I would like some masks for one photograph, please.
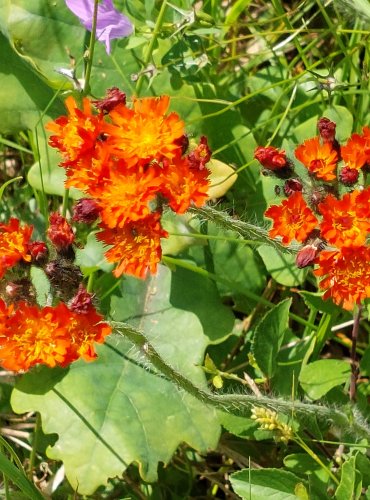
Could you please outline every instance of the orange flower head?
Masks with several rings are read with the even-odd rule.
[[[314,137],[305,141],[305,142],[296,148],[295,153],[296,158],[308,169],[310,173],[314,175],[319,179],[326,181],[331,181],[336,179],[336,170],[338,159],[337,153],[333,147],[331,142],[325,142],[321,144],[318,137]]]
[[[191,162],[186,157],[178,160],[175,165],[166,165],[163,178],[162,193],[172,210],[180,214],[184,213],[192,203],[196,206],[200,207],[204,204],[208,197],[209,183],[209,170],[206,168],[193,168]]]
[[[365,137],[358,134],[352,134],[352,135],[344,146],[341,146],[341,155],[343,160],[347,167],[351,169],[355,169],[359,170],[366,164],[368,157],[366,151],[366,147],[367,141]]]
[[[33,227],[25,225],[24,227],[20,227],[20,221],[15,218],[11,218],[8,224],[0,223],[0,279],[4,275],[7,269],[22,261],[31,262],[31,257],[28,246],[33,229]]]
[[[91,105],[87,98],[83,98],[83,111],[79,110],[75,99],[70,95],[65,102],[69,115],[60,117],[54,121],[47,124],[45,128],[53,133],[49,140],[49,144],[53,147],[59,149],[64,158],[63,166],[68,166],[77,162],[82,158],[92,159],[95,155],[95,146],[102,132],[103,120],[103,114],[93,115],[91,111]]]
[[[181,155],[181,140],[184,135],[184,124],[176,113],[166,114],[169,106],[169,96],[162,96],[158,98],[151,97],[133,100],[133,110],[121,105],[109,112],[113,124],[106,124],[105,130],[109,136],[106,143],[117,157],[125,159],[129,168],[139,165],[146,165],[152,161],[162,162],[163,158],[170,160]]]
[[[95,149],[95,157],[81,157],[77,163],[73,164],[68,164],[66,167],[66,172],[67,178],[65,184],[66,189],[74,187],[88,194],[91,188],[94,189],[99,185],[103,183],[105,179],[109,177],[109,172],[111,165],[111,161],[109,157],[109,153],[105,146],[105,143],[97,143]]]
[[[325,251],[321,252],[318,258],[317,263],[319,267],[313,272],[318,276],[323,277],[320,283],[320,288],[326,290],[324,294],[324,299],[332,298],[334,302],[348,310],[352,310],[355,304],[360,304],[362,300],[370,297],[370,247],[366,246],[358,247],[344,247],[337,251]]]
[[[3,368],[15,371],[26,371],[36,364],[45,364],[51,367],[64,363],[71,340],[67,333],[70,316],[67,308],[60,308],[46,307],[42,309],[24,302],[18,302],[15,307],[10,306],[8,310],[8,316],[5,329],[0,336],[0,363]]]
[[[136,222],[129,222],[121,228],[112,229],[103,227],[103,231],[97,234],[98,239],[102,241],[107,245],[113,245],[105,254],[107,262],[119,263],[113,273],[117,278],[124,273],[133,275],[139,278],[145,278],[148,272],[154,274],[157,269],[157,265],[161,258],[161,250],[160,239],[168,236],[167,232],[163,230],[160,224],[160,214],[154,213],[146,218]]]
[[[96,200],[100,208],[100,215],[105,226],[109,228],[122,227],[129,221],[136,221],[148,217],[151,212],[150,203],[155,201],[157,194],[161,188],[162,181],[160,168],[154,164],[146,168],[140,167],[130,170],[126,173],[122,173],[118,169],[110,171],[110,178],[103,185],[99,186],[95,189],[90,189],[90,193]]]
[[[292,194],[289,198],[283,201],[281,205],[272,205],[265,213],[266,217],[273,219],[273,225],[269,232],[269,237],[274,238],[278,236],[282,237],[282,244],[287,245],[294,239],[300,242],[304,242],[312,231],[317,226],[318,221],[311,209],[307,205],[303,197],[301,192],[297,191]]]
[[[49,306],[42,308],[23,302],[17,302],[16,306],[11,305],[7,308],[4,303],[0,300],[0,365],[4,368],[17,372],[26,371],[38,364],[44,364],[53,367],[57,365],[66,366],[80,357],[88,361],[96,358],[94,347],[94,342],[102,343],[107,335],[111,334],[111,329],[108,324],[102,322],[103,317],[96,312],[92,304],[81,313],[71,310],[62,302],[54,307]]]
[[[361,192],[356,190],[352,192],[345,194],[340,201],[331,195],[327,196],[322,203],[319,204],[318,208],[323,217],[320,227],[322,237],[330,243],[340,248],[344,246],[360,246],[365,243],[367,235],[370,230],[370,190],[369,188]]]

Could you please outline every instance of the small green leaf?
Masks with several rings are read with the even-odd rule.
[[[46,305],[48,296],[50,291],[50,283],[44,271],[40,268],[33,266],[31,268],[31,279],[32,283],[35,288],[36,292],[37,303],[42,307]]]
[[[307,486],[302,480],[290,472],[282,470],[270,468],[257,470],[253,469],[245,469],[235,473],[230,476],[230,481],[235,492],[242,497],[243,500],[257,499],[260,500],[286,500],[297,500],[296,489],[298,485]]]
[[[277,282],[285,286],[296,286],[302,284],[304,281],[307,273],[307,269],[299,269],[295,262],[295,255],[282,254],[270,246],[266,245],[261,245],[257,250],[265,265],[267,270]]]
[[[291,305],[292,299],[286,299],[267,312],[257,326],[255,331],[252,348],[253,354],[259,367],[268,377],[272,377],[275,373],[277,366],[277,355],[281,346],[285,333],[288,327],[289,310]]]
[[[351,372],[349,363],[341,360],[329,359],[315,361],[307,365],[302,368],[299,378],[299,381],[302,387],[309,397],[313,399],[319,399],[333,388],[347,382]]]
[[[350,459],[343,463],[341,470],[341,478],[340,483],[335,493],[335,498],[338,500],[346,500],[351,499],[355,500],[354,492],[355,488],[356,471],[355,466],[356,457],[352,456]]]

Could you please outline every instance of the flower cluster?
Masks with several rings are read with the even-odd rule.
[[[267,148],[256,148],[255,157],[269,174],[284,179],[286,175],[280,175],[275,163],[270,166],[267,161],[261,162],[261,158],[282,158],[286,161],[279,160],[283,169],[290,165],[291,175],[285,182],[283,191],[287,197],[280,205],[273,205],[266,210],[265,215],[273,221],[269,234],[272,238],[281,237],[283,245],[288,245],[294,240],[303,244],[297,255],[296,263],[299,268],[316,263],[315,274],[321,278],[320,288],[325,290],[324,298],[332,298],[334,302],[349,310],[370,296],[370,247],[367,243],[367,238],[370,232],[370,187],[364,187],[362,182],[370,165],[370,129],[365,127],[362,134],[353,134],[344,146],[339,145],[335,138],[335,123],[326,118],[321,118],[318,123],[319,135],[307,140],[296,148],[295,155],[307,170],[308,176],[304,179],[294,175],[293,163],[285,157],[285,152],[271,146]],[[264,156],[263,149],[268,150]]]
[[[0,366],[16,372],[25,371],[38,364],[43,364],[53,367],[57,365],[66,366],[80,357],[88,361],[96,358],[94,343],[102,343],[107,335],[111,334],[111,328],[96,311],[92,299],[92,295],[85,290],[81,284],[82,275],[77,267],[73,265],[74,254],[72,246],[74,235],[71,227],[64,218],[56,213],[52,213],[49,220],[50,224],[47,233],[55,259],[49,260],[49,248],[44,241],[31,241],[33,227],[26,225],[22,227],[18,219],[13,218],[7,223],[0,224],[0,244],[1,248],[0,269],[0,277],[5,279],[0,284]],[[42,266],[54,289],[55,295],[64,298],[54,306],[39,307],[36,303],[36,295],[30,276],[31,265]]]
[[[175,112],[168,113],[169,97],[133,99],[132,107],[126,106],[126,95],[115,88],[108,90],[106,98],[91,102],[85,98],[80,111],[73,97],[67,97],[66,104],[69,114],[50,123],[47,128],[51,131],[50,144],[61,152],[63,159],[61,166],[65,168],[67,177],[66,186],[80,189],[86,196],[76,207],[74,220],[89,222],[100,216],[98,239],[111,248],[105,254],[108,261],[117,264],[113,274],[118,277],[124,272],[143,278],[149,272],[154,273],[161,258],[160,239],[168,236],[160,221],[163,205],[168,205],[172,210],[180,214],[184,213],[192,203],[199,207],[205,202],[209,185],[207,164],[211,155],[206,138],[202,137],[199,145],[188,153],[189,146],[183,122]],[[98,111],[93,114],[92,103]]]

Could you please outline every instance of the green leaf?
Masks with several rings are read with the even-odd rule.
[[[276,281],[281,284],[288,287],[300,285],[304,282],[307,273],[307,269],[299,269],[295,262],[296,255],[282,254],[270,246],[266,245],[261,245],[257,250],[261,257],[265,265],[267,270]]]
[[[18,383],[12,395],[12,405],[15,411],[21,413],[32,410],[41,412],[44,433],[57,433],[59,438],[55,445],[48,449],[48,457],[63,461],[68,479],[73,487],[83,494],[92,494],[99,485],[106,484],[108,478],[120,475],[130,463],[137,462],[143,479],[150,482],[157,480],[157,462],[168,463],[177,447],[183,441],[202,452],[217,445],[219,427],[215,411],[202,404],[197,400],[179,390],[169,381],[153,372],[148,365],[145,369],[139,365],[142,356],[131,344],[120,337],[113,336],[107,345],[99,346],[99,359],[93,363],[79,361],[71,365],[70,370],[39,368],[24,376]],[[169,339],[173,344],[179,332],[173,331]],[[195,345],[192,352],[200,357]],[[188,351],[184,351],[183,357],[187,357]],[[202,379],[199,373],[198,381]]]
[[[40,268],[33,266],[31,268],[31,279],[32,283],[35,288],[36,292],[36,296],[38,305],[42,306],[42,307],[46,305],[48,296],[50,292],[51,285],[44,271]]]
[[[191,350],[193,345],[201,351],[209,343],[216,344],[222,341],[231,334],[234,323],[234,316],[229,308],[222,304],[215,284],[210,280],[189,270],[178,267],[172,274],[167,267],[161,266],[159,272],[145,281],[130,277],[121,282],[122,297],[113,297],[111,307],[111,315],[114,320],[130,322],[134,326],[149,333],[151,337],[162,340],[162,348],[166,346],[171,353],[180,349]],[[178,331],[176,345],[170,346],[168,340],[168,332]],[[203,359],[198,361],[202,364]]]
[[[0,126],[0,133],[7,134],[15,133],[22,130],[29,129],[33,129],[40,118],[42,110],[45,110],[49,103],[53,98],[53,93],[41,79],[30,70],[30,69],[13,51],[5,37],[0,32],[0,113],[1,117]],[[49,116],[62,111],[64,107],[56,100],[48,112]],[[2,9],[0,6],[0,20]]]
[[[341,478],[340,483],[335,493],[335,498],[338,500],[346,500],[351,499],[355,500],[360,497],[354,495],[355,491],[356,468],[355,470],[356,457],[354,455],[342,464],[341,470]]]
[[[95,271],[99,269],[106,272],[110,272],[114,266],[107,262],[104,256],[106,249],[101,241],[97,240],[96,233],[92,232],[88,235],[86,243],[83,249],[76,249],[76,265],[80,266],[83,270],[84,274],[88,274]]]
[[[320,465],[309,455],[306,453],[296,453],[288,455],[284,458],[284,464],[286,468],[292,469],[295,473],[307,475],[319,470],[322,470]],[[325,463],[326,457],[320,457],[320,459]]]
[[[348,381],[351,371],[349,363],[341,360],[329,359],[315,361],[315,362],[306,365],[302,369],[299,377],[299,381],[302,387],[308,396],[313,399],[319,399],[333,388],[342,384]]]
[[[302,296],[305,303],[308,307],[312,307],[321,312],[327,313],[328,315],[332,315],[341,309],[336,305],[335,305],[331,299],[324,300],[322,297],[324,293],[310,292],[303,290],[298,292]]]
[[[290,472],[282,470],[270,468],[257,470],[253,469],[245,469],[235,473],[230,476],[230,481],[235,492],[245,500],[255,499],[262,500],[288,500],[296,500],[303,497],[298,497],[296,493],[298,485],[308,486],[305,482]]]
[[[18,412],[32,410],[40,412],[45,433],[58,433],[59,439],[48,452],[49,457],[64,461],[67,476],[73,487],[83,494],[91,494],[101,484],[105,484],[108,477],[119,475],[132,462],[138,463],[142,477],[148,481],[156,481],[158,462],[168,463],[177,446],[184,441],[194,448],[203,451],[216,446],[219,434],[219,425],[216,412],[177,388],[173,383],[159,375],[149,366],[141,367],[142,354],[134,349],[130,342],[113,335],[105,346],[98,346],[99,356],[95,363],[75,362],[68,370],[39,368],[24,376],[17,385],[12,397],[13,408]],[[192,273],[171,272],[162,266],[158,274],[145,281],[127,277],[121,284],[123,296],[112,299],[111,312],[114,319],[129,319],[145,333],[163,358],[200,387],[206,388],[205,376],[201,367],[206,346],[212,341],[217,341],[228,333],[233,315],[219,302],[215,289],[202,278],[192,280]]]
[[[25,475],[24,471],[20,471],[14,464],[1,453],[0,454],[0,469],[2,473],[16,485],[17,485],[24,494],[31,500],[44,500],[43,496],[37,488],[29,481]]]
[[[291,305],[292,299],[286,299],[267,312],[266,314],[258,324],[255,329],[252,347],[252,351],[259,367],[265,375],[271,378],[275,373],[277,366],[277,355],[281,346],[285,333],[288,327],[289,311]]]

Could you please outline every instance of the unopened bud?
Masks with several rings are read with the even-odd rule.
[[[104,98],[92,101],[96,108],[104,113],[108,113],[114,109],[117,105],[121,104],[126,105],[126,94],[118,89],[117,87],[112,87],[106,91],[106,95]]]
[[[92,224],[98,219],[100,212],[100,207],[94,199],[90,198],[81,198],[74,207],[73,212],[73,221],[80,222],[88,224]]]
[[[359,177],[359,171],[356,169],[351,169],[350,167],[346,166],[341,170],[341,171],[339,175],[340,180],[343,184],[347,186],[351,186],[355,184],[357,181]]]
[[[30,242],[28,245],[28,249],[32,259],[32,263],[34,264],[41,265],[45,264],[48,258],[48,248],[45,242],[41,241],[33,241],[35,242]]]
[[[320,138],[321,138],[323,142],[328,142],[332,143],[335,141],[336,123],[332,121],[325,117],[323,117],[318,120],[318,127]]]
[[[284,192],[288,197],[298,191],[301,192],[303,188],[301,181],[298,179],[293,178],[286,180],[286,181],[284,185]]]
[[[50,215],[49,220],[50,225],[47,231],[47,235],[50,240],[55,247],[58,252],[66,253],[69,249],[74,241],[75,237],[72,228],[65,218],[55,212]]]
[[[80,284],[76,295],[72,299],[69,304],[69,309],[80,314],[86,314],[90,311],[93,306],[93,301],[92,303],[93,295],[86,291],[82,284]]]

